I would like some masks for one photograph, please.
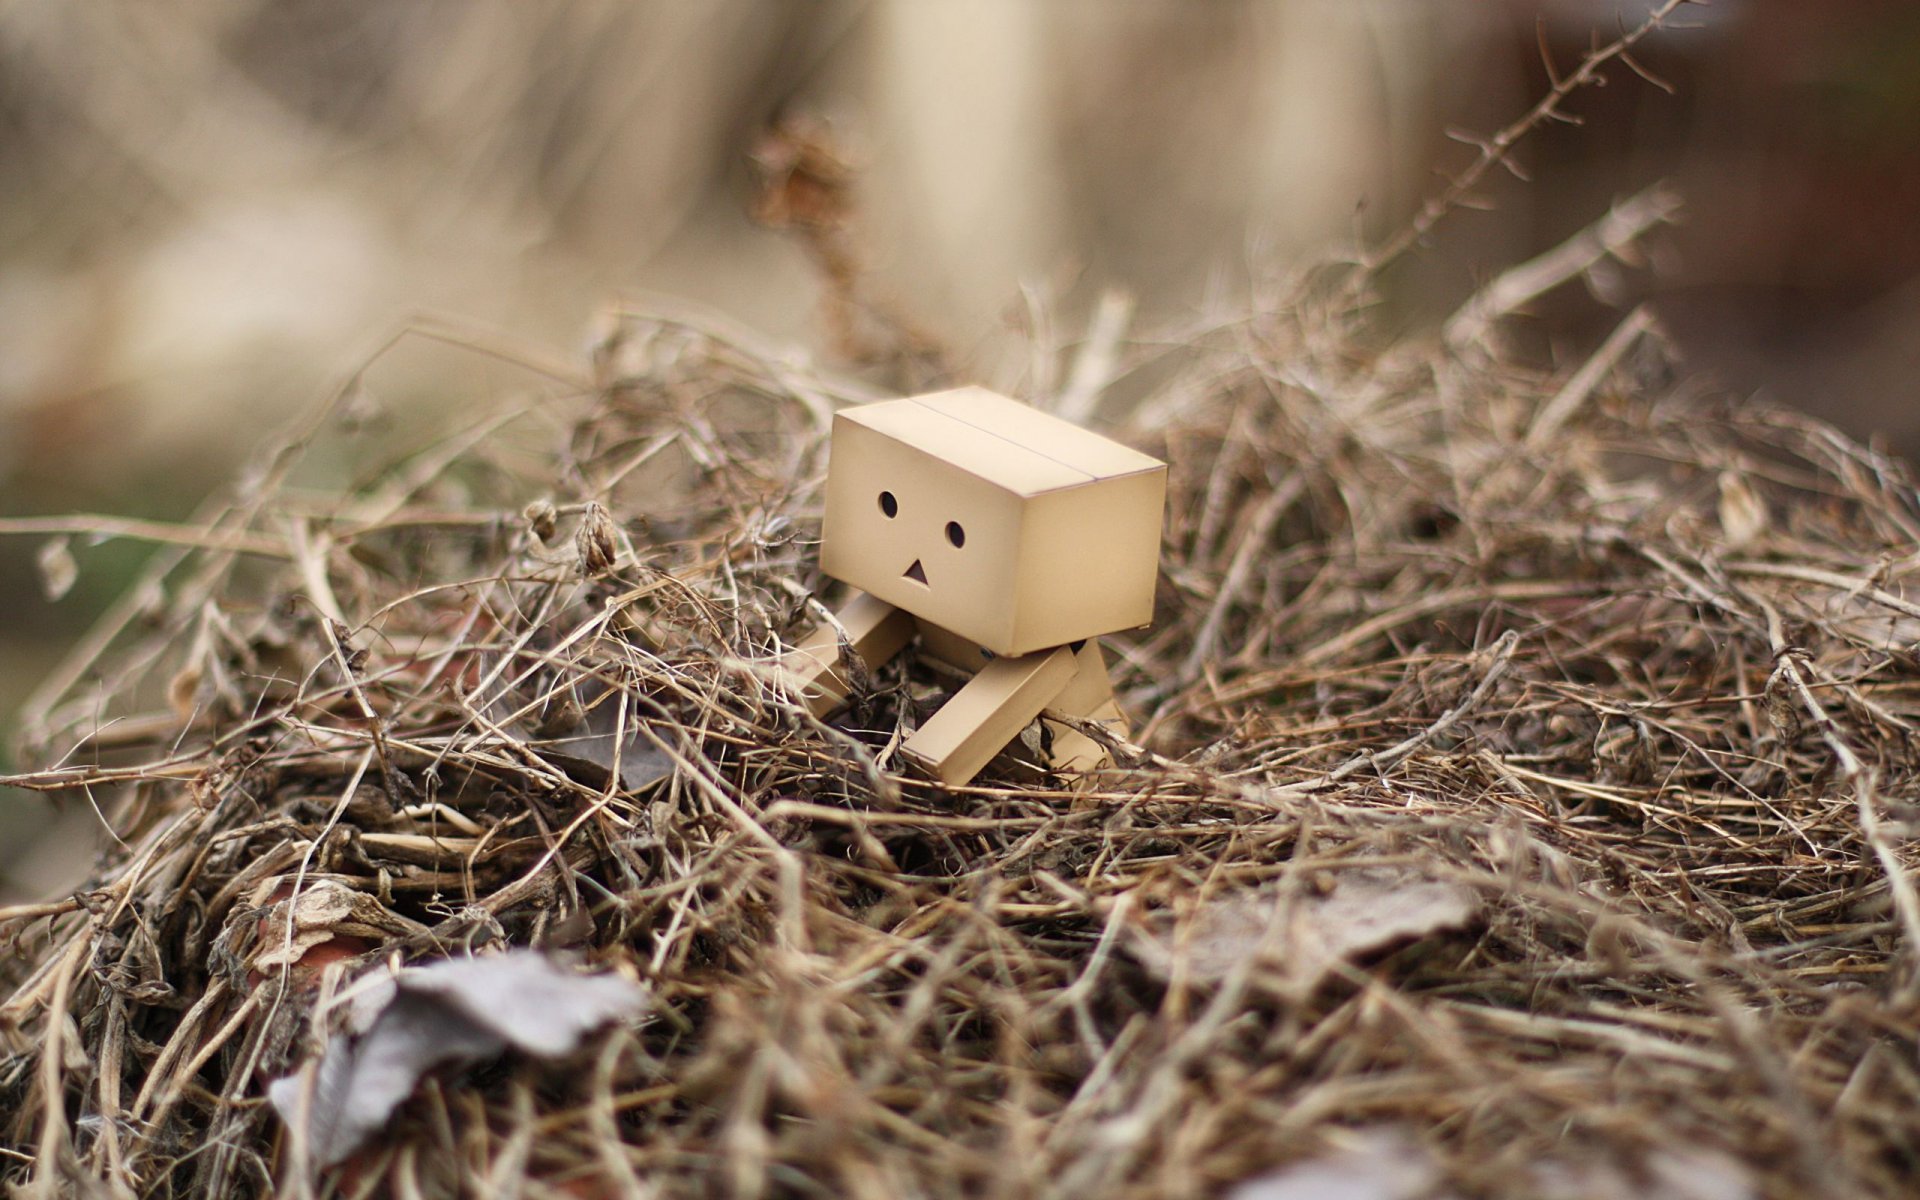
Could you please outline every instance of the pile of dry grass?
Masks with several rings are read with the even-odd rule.
[[[338,453],[332,410],[282,447],[231,504],[182,541],[53,686],[34,735],[62,764],[9,782],[92,800],[124,842],[82,894],[0,916],[9,997],[0,1008],[0,1175],[29,1195],[1045,1195],[1305,1197],[1328,1171],[1379,1196],[1905,1196],[1920,1162],[1914,882],[1920,693],[1920,507],[1906,469],[1808,419],[1716,401],[1672,377],[1641,316],[1567,377],[1520,369],[1483,350],[1503,310],[1621,243],[1617,224],[1496,282],[1439,340],[1369,354],[1358,308],[1324,285],[1163,346],[1122,352],[1161,383],[1113,432],[1172,463],[1158,623],[1112,649],[1137,739],[1091,790],[1065,790],[1005,759],[971,788],[945,789],[898,773],[891,753],[946,681],[888,666],[838,720],[818,723],[779,695],[768,663],[815,611],[814,536],[828,415],[858,390],[696,323],[626,313],[581,379],[462,431],[340,496],[291,487],[303,455]],[[645,983],[647,1017],[606,1031],[566,1065],[515,1057],[427,1079],[373,1145],[325,1170],[262,1098],[338,1029],[348,984],[372,971],[506,946],[536,946]],[[356,900],[288,953],[297,899],[342,884]],[[1667,211],[1657,196],[1615,218],[1636,229]]]

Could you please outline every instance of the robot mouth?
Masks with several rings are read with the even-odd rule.
[[[914,581],[924,586],[929,584],[921,560],[916,559],[908,569],[903,573],[903,577]]]

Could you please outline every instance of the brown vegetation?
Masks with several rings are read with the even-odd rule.
[[[57,676],[27,719],[43,770],[6,781],[96,803],[124,842],[78,896],[0,913],[11,950],[0,970],[0,1176],[29,1195],[838,1195],[1299,1196],[1302,1178],[1261,1173],[1356,1151],[1406,1196],[1905,1196],[1920,1162],[1914,721],[1920,720],[1920,505],[1906,468],[1802,416],[1722,402],[1671,372],[1654,321],[1635,312],[1582,368],[1557,376],[1515,366],[1498,349],[1512,308],[1619,252],[1672,207],[1655,191],[1554,253],[1496,279],[1434,339],[1373,348],[1364,273],[1342,266],[1279,282],[1244,313],[1132,345],[1091,338],[1073,372],[1077,408],[1123,378],[1142,399],[1106,427],[1173,466],[1157,624],[1116,651],[1116,673],[1139,734],[1092,787],[1064,788],[1007,755],[972,788],[946,789],[896,772],[892,752],[947,681],[892,665],[863,681],[851,711],[821,723],[779,693],[771,666],[782,640],[817,616],[812,536],[830,411],[868,393],[723,330],[651,312],[617,312],[585,372],[537,361],[541,395],[472,422],[341,496],[300,487],[302,461],[337,452],[352,389],[318,412],[203,522],[130,531],[178,545]],[[530,946],[642,982],[648,1011],[593,1038],[565,1070],[526,1056],[430,1075],[372,1146],[332,1168],[262,1098],[341,1033],[356,985],[385,966]]]

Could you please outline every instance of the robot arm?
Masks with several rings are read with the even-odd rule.
[[[1072,683],[1077,672],[1075,651],[1061,647],[1017,657],[1000,657],[985,666],[920,727],[902,748],[902,756],[920,772],[949,784],[964,785]]]
[[[818,627],[780,660],[791,694],[804,701],[813,714],[821,717],[846,700],[850,685],[840,655],[842,629],[852,650],[868,668],[878,667],[900,653],[914,634],[913,617],[863,591],[855,593],[835,616],[839,628],[831,623]]]

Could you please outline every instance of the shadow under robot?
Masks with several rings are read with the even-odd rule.
[[[1103,436],[985,389],[967,388],[849,408],[834,415],[821,548],[821,571],[856,588],[831,624],[815,629],[782,659],[790,689],[818,716],[845,702],[850,684],[840,656],[843,643],[871,670],[898,655],[918,638],[918,652],[971,676],[902,746],[903,759],[917,771],[948,784],[964,784],[1045,711],[1086,719],[1128,736],[1097,637],[1151,623],[1166,486],[1166,464]],[[1053,723],[1046,766],[1072,776],[1107,765],[1105,748],[1079,731]]]

